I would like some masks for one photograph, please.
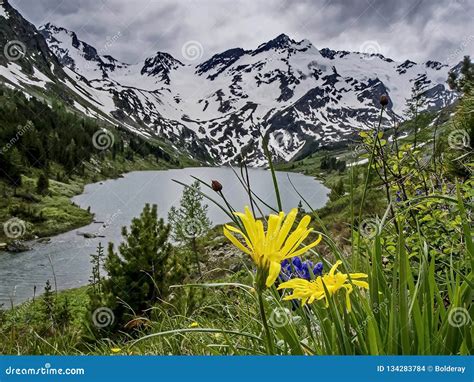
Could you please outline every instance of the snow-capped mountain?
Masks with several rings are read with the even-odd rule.
[[[234,48],[215,55],[206,61],[193,65],[186,65],[166,52],[159,52],[135,64],[123,63],[78,38],[75,32],[47,23],[39,30],[67,77],[64,81],[74,84],[75,93],[83,97],[104,115],[143,135],[163,137],[173,142],[204,147],[217,164],[236,160],[240,153],[245,153],[255,165],[264,163],[261,145],[262,136],[268,134],[271,147],[284,160],[290,160],[307,146],[314,147],[333,144],[353,137],[357,131],[371,127],[379,116],[379,95],[389,94],[388,119],[403,119],[406,100],[414,89],[425,96],[424,108],[438,109],[452,103],[458,96],[445,85],[450,67],[438,62],[417,63],[410,61],[396,62],[381,55],[318,49],[308,40],[296,41],[283,34],[251,50]],[[7,70],[0,68],[0,77],[6,71],[14,70],[8,62]]]

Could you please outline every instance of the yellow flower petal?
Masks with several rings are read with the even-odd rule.
[[[351,273],[349,274],[352,280],[353,279],[357,279],[364,278],[368,278],[368,275],[364,273]]]
[[[304,305],[313,303],[315,301],[325,299],[325,306],[329,307],[329,298],[339,290],[344,288],[346,295],[345,297],[347,310],[350,312],[352,307],[351,305],[350,296],[353,290],[352,284],[362,288],[368,289],[369,285],[366,281],[354,280],[350,284],[348,275],[340,272],[336,273],[337,267],[343,262],[337,261],[331,269],[329,273],[312,281],[298,278],[290,280],[281,284],[277,289],[292,289],[293,293],[284,297],[283,300],[289,300],[300,299],[303,306]],[[353,273],[358,278],[365,278],[367,274],[359,273]]]
[[[319,235],[318,239],[312,243],[296,251],[291,254],[291,257],[296,257],[301,255],[308,251],[310,249],[314,247],[319,244],[322,239],[322,237],[323,236]]]
[[[225,225],[225,228],[232,232],[236,233],[243,237],[247,245],[251,252],[253,249],[253,247],[251,242],[249,238],[240,230],[230,225]]]
[[[271,262],[269,267],[268,276],[266,280],[266,286],[269,287],[273,284],[278,277],[280,273],[281,269],[281,266],[279,262]]]
[[[337,260],[336,262],[330,270],[329,275],[330,277],[334,276],[334,274],[339,265],[343,264],[341,260]]]
[[[296,278],[289,280],[280,284],[278,288],[278,290],[289,288],[293,289],[296,288],[307,288],[310,282],[307,280],[299,278]]]
[[[351,285],[349,284],[344,285],[344,287],[346,290],[346,303],[347,311],[350,312],[351,312],[351,307],[350,294],[352,293],[353,289]]]
[[[244,229],[243,230],[227,225],[224,228],[224,234],[231,242],[235,246],[241,251],[250,255],[257,267],[268,274],[265,284],[268,287],[272,285],[278,277],[281,270],[281,262],[285,259],[305,252],[317,245],[321,239],[320,237],[309,245],[299,248],[312,230],[308,228],[311,218],[309,215],[303,217],[294,231],[290,233],[298,212],[296,208],[291,210],[289,214],[285,216],[284,211],[277,214],[270,214],[266,232],[262,220],[255,219],[247,205],[243,213],[239,212],[234,213],[241,221]],[[243,244],[234,234],[240,235],[244,240],[246,245]]]
[[[226,227],[224,227],[224,234],[232,243],[235,246],[243,252],[247,254],[252,255],[251,251],[243,246],[243,245],[238,239],[234,237]]]
[[[287,216],[281,228],[279,237],[276,244],[276,248],[279,250],[282,246],[290,231],[296,218],[297,212],[298,210],[295,208],[290,211],[290,212]]]
[[[367,282],[358,280],[353,280],[352,283],[357,286],[367,289],[369,289],[369,284]]]

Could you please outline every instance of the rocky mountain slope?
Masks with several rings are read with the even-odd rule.
[[[29,29],[29,35],[21,34],[9,24],[18,24],[20,16],[6,2],[0,16],[0,27],[9,39],[27,43],[25,56],[16,61],[0,61],[0,74],[14,86],[22,84],[25,76],[31,81],[44,81],[35,85],[43,86],[49,81],[72,90],[78,98],[72,105],[83,112],[119,123],[140,134],[160,137],[203,157],[208,153],[211,161],[220,164],[234,161],[244,151],[254,165],[264,164],[261,146],[262,135],[269,134],[269,143],[282,160],[290,160],[307,147],[313,148],[352,139],[357,131],[372,126],[379,114],[378,98],[385,93],[389,95],[388,120],[403,119],[406,99],[415,91],[423,94],[425,109],[439,109],[453,102],[458,95],[448,89],[445,83],[450,67],[434,60],[418,64],[412,61],[396,62],[381,55],[318,49],[308,40],[296,41],[283,34],[251,50],[234,48],[215,55],[206,61],[193,65],[185,64],[167,53],[159,52],[134,64],[123,63],[79,39],[76,33],[49,23],[39,28],[39,34],[32,25],[23,20]],[[27,61],[30,69],[24,75],[22,61]],[[35,46],[31,46],[30,36],[34,36]]]

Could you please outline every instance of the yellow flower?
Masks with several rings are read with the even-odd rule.
[[[310,216],[306,215],[302,218],[296,229],[290,234],[292,228],[298,211],[296,208],[291,210],[285,220],[285,213],[281,211],[278,215],[274,214],[269,215],[267,231],[266,234],[261,220],[256,220],[247,206],[244,213],[235,213],[241,220],[246,231],[245,235],[241,230],[226,224],[224,230],[224,235],[238,248],[245,253],[249,254],[259,270],[263,271],[266,278],[265,284],[268,288],[275,282],[281,270],[281,262],[286,259],[301,255],[318,244],[321,240],[321,234],[317,240],[308,245],[298,249],[302,243],[312,231],[308,226],[311,220]],[[243,245],[232,233],[240,235],[244,240],[246,245]]]
[[[121,349],[119,348],[111,348],[112,353],[117,353],[121,352]]]
[[[196,322],[194,322],[189,325],[190,328],[194,328],[199,327],[199,324]]]
[[[337,267],[343,262],[339,260],[334,264],[329,273],[312,281],[308,281],[304,279],[298,278],[290,280],[281,284],[277,289],[292,288],[294,293],[283,298],[286,300],[301,299],[302,304],[311,303],[316,300],[320,300],[324,298],[326,301],[326,308],[328,305],[328,297],[326,294],[324,287],[325,286],[330,296],[334,295],[339,289],[344,288],[346,291],[346,305],[349,312],[351,309],[350,295],[352,292],[353,288],[349,280],[349,275],[353,285],[368,289],[370,285],[365,281],[361,281],[360,279],[369,277],[364,273],[357,273],[345,274],[340,272],[336,272]]]

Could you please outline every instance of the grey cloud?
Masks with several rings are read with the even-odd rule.
[[[368,43],[376,46],[382,54],[397,60],[411,59],[417,61],[432,59],[453,62],[474,51],[474,2],[467,0],[403,0],[395,1],[373,0],[210,0],[78,0],[74,1],[56,0],[11,0],[12,4],[20,10],[25,17],[37,25],[49,21],[77,32],[80,38],[101,49],[111,38],[119,33],[120,37],[107,46],[107,53],[122,61],[131,62],[140,61],[158,51],[166,51],[181,60],[181,49],[186,42],[192,40],[200,41],[204,49],[204,58],[233,47],[253,48],[281,33],[286,33],[295,39],[308,38],[318,48],[327,47],[340,50],[362,50]]]

